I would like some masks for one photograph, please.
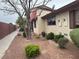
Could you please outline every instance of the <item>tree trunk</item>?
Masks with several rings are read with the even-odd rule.
[[[30,21],[29,16],[25,16],[27,17],[27,39],[31,39],[31,25]]]

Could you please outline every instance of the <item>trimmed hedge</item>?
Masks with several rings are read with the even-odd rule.
[[[54,33],[51,32],[46,35],[46,39],[50,40],[54,39]]]
[[[26,56],[29,58],[33,58],[39,55],[40,53],[40,49],[38,45],[31,44],[27,46],[26,45],[25,50]]]
[[[70,36],[72,40],[77,47],[79,47],[79,28],[75,29],[70,32]]]

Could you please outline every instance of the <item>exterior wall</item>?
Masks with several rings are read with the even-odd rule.
[[[79,28],[79,9],[75,10],[70,11],[69,15],[70,19],[70,27],[71,29],[78,28]]]
[[[46,12],[50,13],[47,11],[43,11],[42,15],[38,16],[38,18],[36,22],[36,28],[34,28],[34,32],[37,34],[39,34],[43,31],[47,32],[45,33],[53,32],[54,34],[58,34],[62,33],[64,35],[68,38],[70,39],[70,38],[69,34],[72,29],[70,29],[70,20],[69,11],[65,11],[67,12],[61,13],[56,15],[56,25],[47,25],[47,20],[46,19],[44,20],[40,18],[48,13],[46,13]],[[65,18],[65,22],[64,20]],[[43,14],[44,14],[44,15],[43,16]]]
[[[1,39],[12,32],[16,30],[16,26],[11,24],[8,24],[0,22],[0,39]]]
[[[77,21],[75,21],[77,26],[78,24],[79,26],[79,10],[76,10],[75,13],[75,20]]]
[[[70,10],[72,11],[69,11],[70,23],[70,29],[74,29],[76,25],[75,22],[75,10]]]
[[[50,11],[42,10],[42,12],[40,16],[39,15],[40,11],[41,13],[41,9],[39,9],[38,11],[37,9],[38,20],[37,18],[36,24],[36,28],[34,28],[34,33],[39,34],[41,34],[41,32],[45,31],[45,19],[44,21],[41,17],[49,13],[50,13]]]
[[[56,34],[57,34],[61,33],[65,35],[69,38],[70,38],[69,35],[70,30],[71,32],[70,26],[69,22],[70,24],[69,20],[70,22],[69,15],[69,11],[66,12],[62,13],[56,15],[56,25],[47,25],[47,19],[45,22],[45,32],[47,33],[52,32]],[[64,20],[65,18],[65,22]],[[59,22],[59,20],[60,20],[60,21]]]

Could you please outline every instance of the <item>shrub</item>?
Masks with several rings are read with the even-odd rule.
[[[42,37],[45,37],[47,35],[45,34],[47,33],[43,32],[41,33]]]
[[[23,37],[26,37],[26,33],[24,31],[23,33]]]
[[[69,40],[67,38],[63,37],[59,39],[58,42],[60,48],[66,48],[66,44],[67,44]]]
[[[75,29],[70,32],[70,36],[72,40],[77,47],[79,47],[79,28]]]
[[[49,39],[47,40],[52,39],[50,40],[54,39],[54,33],[51,32],[46,35],[46,39]]]
[[[24,30],[24,28],[20,28],[19,31],[23,32]]]
[[[64,37],[64,35],[60,34],[58,35],[54,35],[54,41],[57,43],[59,39]]]
[[[38,45],[31,44],[27,46],[26,45],[25,50],[26,56],[29,58],[33,58],[39,55],[40,54],[40,50]]]

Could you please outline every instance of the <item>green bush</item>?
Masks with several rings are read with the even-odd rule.
[[[27,46],[26,45],[25,50],[26,56],[29,58],[33,58],[39,55],[40,54],[40,50],[38,45],[31,44]]]
[[[26,33],[24,31],[23,33],[23,37],[26,37]]]
[[[79,47],[79,28],[75,29],[70,32],[70,36],[72,40],[77,47]]]
[[[54,33],[51,32],[46,35],[46,39],[50,40],[49,39],[51,40],[54,39]]]
[[[63,37],[59,39],[58,42],[60,48],[66,48],[66,44],[67,44],[69,40],[67,38]]]
[[[20,28],[19,31],[23,32],[24,30],[24,28]]]
[[[54,35],[54,41],[57,43],[59,39],[64,37],[64,35],[60,34],[58,35]]]

